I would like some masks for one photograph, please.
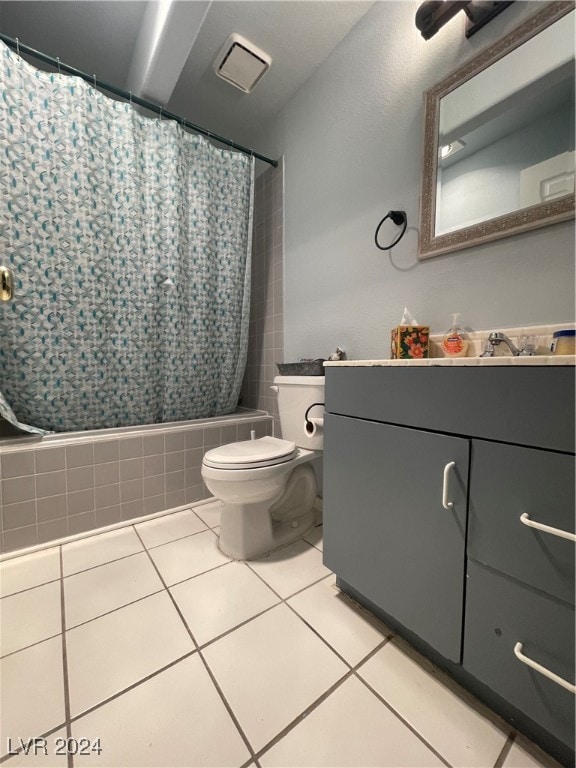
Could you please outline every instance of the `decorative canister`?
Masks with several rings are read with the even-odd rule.
[[[562,330],[553,333],[553,339],[551,347],[551,352],[556,355],[570,355],[576,354],[576,330]]]

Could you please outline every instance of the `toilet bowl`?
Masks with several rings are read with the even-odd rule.
[[[212,449],[205,454],[201,472],[208,490],[222,502],[219,541],[220,550],[234,559],[245,560],[257,558],[300,538],[314,525],[314,506],[317,496],[317,482],[312,461],[321,457],[322,437],[316,430],[323,412],[324,377],[275,377],[275,387],[279,394],[279,409],[284,439],[265,437],[229,444]],[[314,436],[309,435],[306,430],[307,418],[315,418]]]

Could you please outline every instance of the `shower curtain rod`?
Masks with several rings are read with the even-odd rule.
[[[164,118],[177,121],[183,126],[233,148],[245,154],[252,156],[269,164],[274,167],[278,167],[278,162],[262,155],[252,150],[194,124],[185,119],[131,93],[104,81],[98,80],[95,75],[90,75],[66,64],[48,55],[20,43],[18,38],[12,38],[0,32],[1,40],[19,53],[24,53],[51,65],[61,71],[79,77],[92,85],[122,98],[132,104],[136,104],[159,115]]]

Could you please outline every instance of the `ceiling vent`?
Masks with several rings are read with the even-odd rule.
[[[214,63],[214,69],[217,75],[232,85],[247,93],[251,92],[269,68],[272,60],[270,56],[237,33],[233,33],[227,40]]]

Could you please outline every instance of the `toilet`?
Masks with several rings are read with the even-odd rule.
[[[222,502],[219,541],[220,550],[236,560],[247,560],[261,557],[278,548],[301,538],[314,524],[314,506],[317,495],[317,481],[312,462],[323,454],[324,376],[276,376],[273,388],[277,393],[283,439],[268,436],[221,446],[210,450],[205,454],[201,471],[205,483],[210,492]]]

